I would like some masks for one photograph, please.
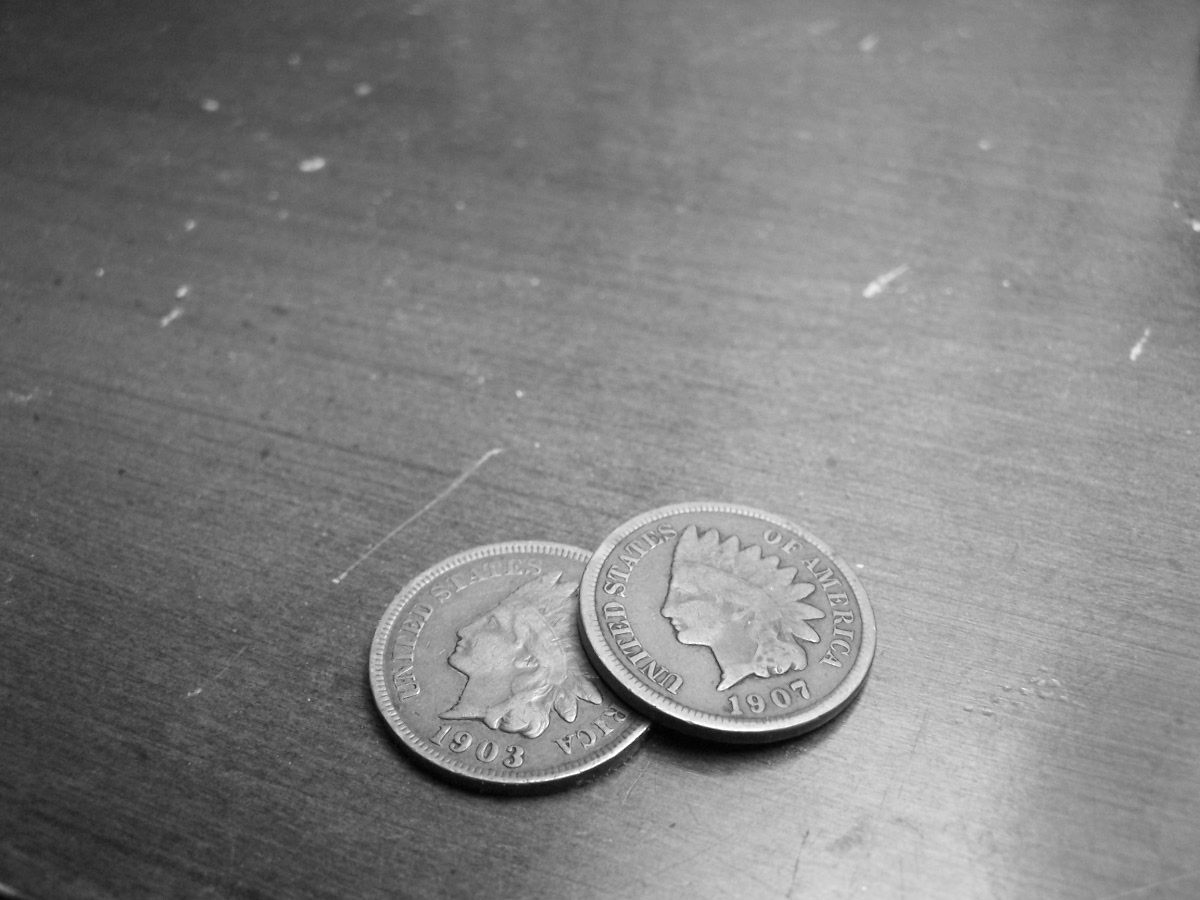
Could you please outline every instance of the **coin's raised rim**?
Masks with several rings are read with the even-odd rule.
[[[595,550],[583,574],[580,591],[581,608],[580,623],[584,647],[603,678],[630,704],[656,721],[681,732],[720,741],[736,743],[762,743],[790,738],[818,727],[837,715],[862,688],[874,657],[876,641],[876,621],[866,591],[850,569],[825,543],[787,519],[754,507],[718,502],[698,501],[663,506],[638,515],[614,529]],[[596,603],[600,570],[610,553],[632,533],[668,516],[695,513],[720,513],[753,517],[790,532],[815,546],[834,566],[851,589],[859,605],[862,636],[859,652],[846,677],[825,699],[790,716],[776,716],[766,720],[734,719],[691,708],[650,689],[642,680],[631,673],[605,639]]]
[[[386,609],[376,629],[369,656],[369,676],[376,705],[403,747],[421,764],[454,783],[481,791],[534,793],[557,788],[591,778],[621,763],[645,736],[650,722],[631,723],[627,734],[600,753],[574,760],[532,775],[513,772],[498,772],[448,758],[434,750],[430,742],[416,734],[404,721],[387,691],[385,650],[389,635],[407,604],[424,588],[451,570],[481,559],[509,554],[539,554],[563,557],[587,564],[591,555],[586,549],[560,543],[544,541],[510,541],[479,546],[456,554],[423,571],[403,586]],[[634,709],[630,716],[641,717]]]

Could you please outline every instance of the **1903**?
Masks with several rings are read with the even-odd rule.
[[[512,769],[518,768],[524,763],[524,748],[509,744],[502,753],[500,746],[492,740],[476,741],[470,732],[460,729],[450,738],[453,726],[446,724],[441,726],[431,740],[433,744],[447,749],[456,754],[466,753],[474,744],[475,748],[474,757],[481,762],[489,764],[499,762],[506,767]]]

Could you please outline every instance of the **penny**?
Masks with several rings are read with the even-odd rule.
[[[492,792],[531,793],[564,786],[595,775],[622,762],[644,736],[650,723],[619,700],[592,668],[581,646],[578,624],[580,578],[590,554],[583,549],[547,542],[511,542],[480,547],[455,555],[418,575],[395,596],[377,627],[370,654],[370,680],[378,708],[403,747],[418,762],[457,784]]]
[[[684,732],[725,742],[765,742],[794,736],[823,724],[842,710],[862,687],[872,660],[876,638],[875,620],[866,593],[854,575],[824,543],[782,518],[747,507],[715,503],[691,503],[664,507],[643,514],[618,527],[594,553],[584,573],[581,588],[581,618],[585,649],[602,675],[625,700],[651,718]]]

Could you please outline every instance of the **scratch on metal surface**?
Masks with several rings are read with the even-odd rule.
[[[912,743],[905,767],[897,793],[897,797],[901,796],[906,785],[912,766],[915,754],[924,734],[930,711],[928,707],[924,712],[919,726]]]
[[[188,692],[187,697],[190,698],[200,694],[205,686],[210,684],[221,677],[233,664],[242,655],[246,652],[250,645],[247,644],[232,657],[225,664],[213,677],[209,679],[192,691]]]
[[[1129,357],[1131,362],[1136,362],[1143,352],[1147,341],[1151,334],[1151,327],[1146,327],[1141,337],[1130,350]]]
[[[703,846],[679,860],[670,863],[657,869],[655,873],[661,880],[668,873],[680,868],[687,868],[694,860],[704,857],[719,847],[728,847],[728,837],[723,835],[707,843]],[[643,886],[647,884],[643,876],[639,880]]]
[[[1099,900],[1122,900],[1122,898],[1134,898],[1147,892],[1164,886],[1200,876],[1200,870],[1193,871],[1138,887],[1105,896]]]
[[[27,895],[0,881],[0,897],[4,900],[28,900]]]
[[[868,284],[862,292],[862,296],[869,299],[877,296],[883,292],[891,282],[908,272],[909,268],[909,264],[903,264],[881,275]]]
[[[650,766],[651,761],[647,760],[647,764],[643,767],[626,792],[621,804],[623,806],[625,805]]]
[[[667,874],[682,868],[687,869],[695,860],[713,855],[716,850],[727,850],[732,844],[733,835],[722,834],[680,859],[661,865],[652,872],[659,884],[666,882]],[[620,889],[615,888],[610,892],[617,896],[645,896],[651,883],[644,874],[637,874],[638,870],[630,869],[627,873],[632,875],[634,884],[642,890],[634,892],[622,885]],[[748,869],[741,869],[739,873],[739,877],[756,882],[764,887],[766,893],[756,894],[752,891],[744,892],[749,896],[768,896],[777,894],[778,890],[776,885],[769,883]]]
[[[797,854],[793,868],[791,879],[786,894],[787,897],[791,897],[795,888],[799,875],[799,870],[802,858],[800,854]]]
[[[20,893],[18,889],[7,885],[0,880],[0,900],[30,900],[29,894]]]
[[[442,491],[415,513],[406,519],[364,553],[343,572],[332,580],[333,584],[338,585],[357,567],[381,547],[443,500],[459,487],[485,463],[492,457],[504,452],[504,448],[493,448],[477,460],[457,477]]]
[[[888,805],[893,795],[897,798],[901,796],[910,774],[916,752],[924,734],[930,712],[927,708],[923,714],[919,725],[914,735],[903,769],[896,775],[890,778],[881,798],[875,814],[879,816]]]

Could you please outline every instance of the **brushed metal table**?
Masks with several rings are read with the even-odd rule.
[[[1187,2],[896,2],[563,4],[547,2],[15,2],[0,10],[0,898],[622,897],[1189,898],[1200,892],[1200,153],[1199,7]],[[437,561],[479,544],[530,539],[590,547],[639,511],[695,499],[747,504],[795,521],[832,545],[869,592],[879,626],[874,670],[858,699],[832,723],[798,739],[756,748],[713,745],[655,729],[630,763],[589,784],[543,798],[485,798],[450,786],[409,764],[374,707],[366,668],[373,629],[400,585]]]

